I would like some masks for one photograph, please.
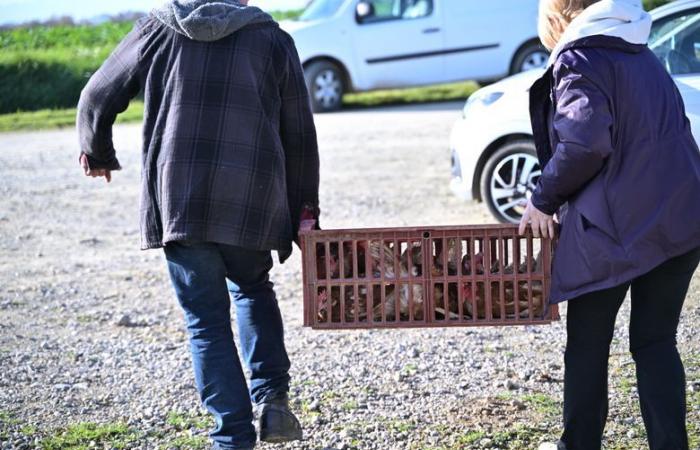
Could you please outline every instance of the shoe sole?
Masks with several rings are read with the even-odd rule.
[[[303,435],[288,436],[274,435],[260,436],[260,441],[270,443],[283,443],[303,440]]]

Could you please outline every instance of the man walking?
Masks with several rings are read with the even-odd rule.
[[[256,442],[251,400],[258,407],[260,440],[278,443],[303,437],[299,423],[288,407],[289,363],[284,343],[282,319],[268,273],[272,266],[271,250],[278,251],[281,263],[290,255],[303,210],[318,217],[318,155],[315,129],[303,73],[292,39],[268,15],[257,8],[246,6],[247,0],[171,0],[139,22],[87,84],[81,96],[77,121],[81,150],[80,162],[87,176],[111,178],[111,171],[120,169],[111,138],[114,119],[141,90],[145,94],[145,106],[141,204],[142,249],[164,247],[173,286],[184,312],[190,339],[195,379],[203,403],[217,422],[211,434],[216,449],[252,449]],[[248,390],[231,331],[230,298],[235,302],[240,339],[240,351],[252,376]]]

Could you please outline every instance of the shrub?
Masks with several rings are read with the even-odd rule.
[[[80,92],[93,72],[97,69],[109,53],[133,26],[133,22],[117,22],[98,25],[72,25],[22,27],[9,30],[0,31],[0,45],[3,49],[0,59],[0,113],[15,112],[19,110],[32,111],[48,108],[75,107],[79,98]]]
[[[649,11],[657,7],[661,6],[670,2],[670,0],[643,0],[644,5],[645,9]]]
[[[20,52],[4,53],[0,58],[0,113],[14,112],[20,110],[30,111],[48,108],[57,108],[74,107],[77,103],[81,91],[88,79],[109,53],[109,49],[95,50],[64,50]]]
[[[120,22],[116,23],[106,23],[98,25],[54,26],[21,27],[9,30],[0,31],[0,46],[4,52],[55,49],[78,48],[113,47],[133,28],[133,22]]]
[[[20,111],[34,111],[46,109],[73,107],[77,105],[80,93],[89,78],[102,63],[112,50],[133,27],[133,22],[112,22],[98,25],[68,25],[23,27],[0,31],[0,48],[4,49],[0,55],[0,114]],[[293,11],[272,13],[278,20],[297,17],[301,11]]]

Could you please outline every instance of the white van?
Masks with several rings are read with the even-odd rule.
[[[545,66],[548,56],[537,37],[537,0],[493,0],[485,2],[474,0],[314,0],[298,20],[282,22],[282,26],[294,39],[303,64],[315,111],[330,111],[340,108],[343,93],[433,84],[470,79],[484,81],[490,81],[525,70]]]

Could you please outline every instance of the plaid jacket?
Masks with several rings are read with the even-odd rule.
[[[141,90],[145,95],[140,213],[142,248],[158,248],[170,241],[181,240],[215,242],[259,250],[279,250],[281,261],[290,255],[302,208],[306,205],[318,211],[319,163],[315,128],[302,68],[292,39],[273,22],[249,25],[222,39],[211,42],[194,41],[176,32],[151,15],[141,20],[89,81],[81,95],[77,120],[81,152],[87,155],[91,168],[120,170],[112,140],[112,126],[116,117]]]

